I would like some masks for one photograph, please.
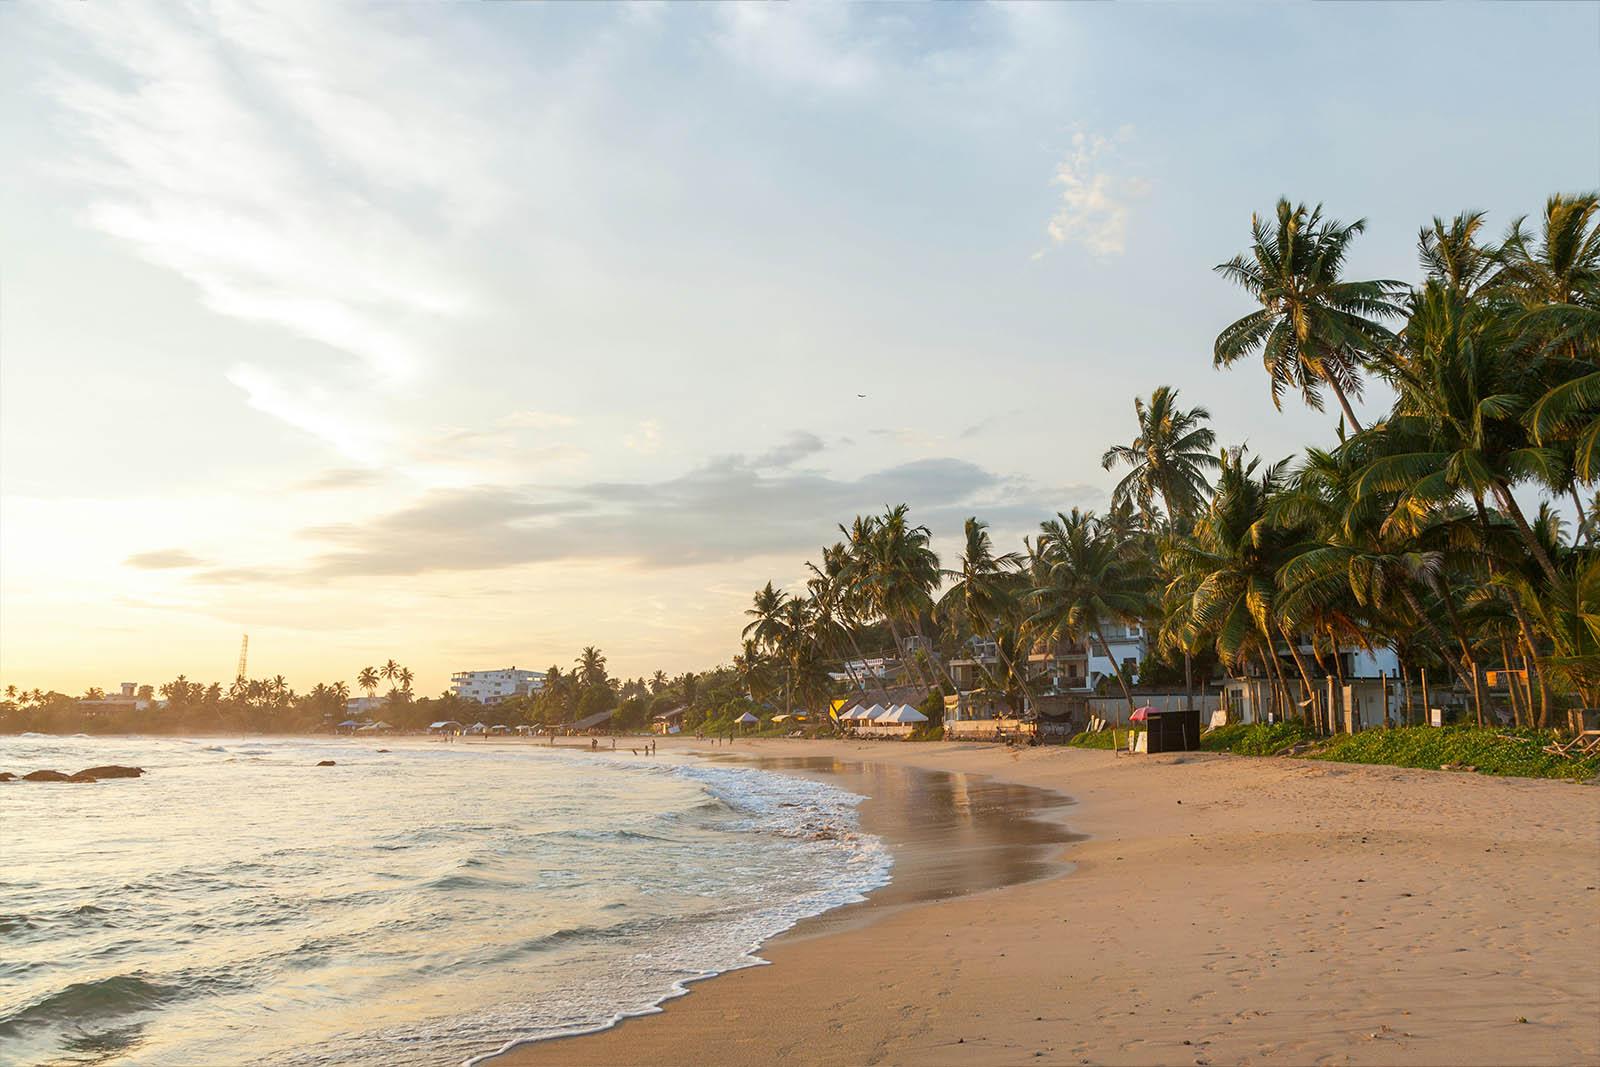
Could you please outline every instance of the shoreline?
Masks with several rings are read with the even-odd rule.
[[[652,1014],[627,1018],[602,1031],[517,1045],[493,1058],[495,1064],[650,1063],[1229,1063],[1574,1063],[1600,1059],[1600,790],[1562,782],[1490,778],[1381,767],[1194,754],[1137,758],[1059,748],[1011,750],[983,744],[746,740],[726,749],[673,738],[662,749],[745,759],[809,757],[975,775],[1072,797],[1041,817],[1064,816],[1084,838],[1056,849],[1066,875],[877,911],[854,904],[801,924],[758,949],[767,962],[695,982]],[[857,914],[829,925],[827,915]]]
[[[649,1009],[621,1014],[604,1023],[562,1034],[514,1039],[498,1049],[472,1056],[463,1067],[503,1063],[523,1050],[551,1043],[562,1043],[606,1033],[631,1022],[658,1016],[673,1002],[715,979],[771,964],[765,955],[771,947],[863,928],[889,914],[926,903],[1000,890],[1009,886],[1062,876],[1069,868],[1059,855],[1063,847],[1080,837],[1064,827],[1057,813],[1070,810],[1071,799],[1057,792],[993,780],[991,776],[853,760],[693,748],[668,745],[668,754],[693,756],[706,763],[740,766],[824,783],[859,795],[860,832],[879,838],[894,856],[889,881],[861,898],[804,919],[749,949],[750,963],[684,980]]]

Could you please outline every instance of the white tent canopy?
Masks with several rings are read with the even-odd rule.
[[[745,712],[735,721],[746,724],[755,723],[759,721],[756,716],[749,712]]]
[[[883,706],[876,703],[863,711],[859,718],[865,720],[876,720],[889,710]]]
[[[875,721],[890,723],[918,723],[928,721],[927,717],[908,704],[901,704],[890,709]]]

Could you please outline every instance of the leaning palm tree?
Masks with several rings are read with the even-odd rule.
[[[1205,472],[1216,468],[1215,434],[1205,424],[1211,416],[1205,407],[1178,408],[1178,391],[1164,384],[1154,391],[1148,401],[1135,397],[1134,405],[1139,431],[1130,444],[1112,446],[1101,459],[1106,470],[1122,464],[1132,469],[1113,490],[1113,503],[1129,501],[1137,505],[1147,524],[1153,517],[1155,501],[1159,499],[1169,522],[1178,527],[1201,507],[1210,491]]]
[[[1280,409],[1285,392],[1296,391],[1311,409],[1322,410],[1321,388],[1332,390],[1350,428],[1362,429],[1348,398],[1361,395],[1361,370],[1368,353],[1389,343],[1392,334],[1376,320],[1399,314],[1393,301],[1406,287],[1392,280],[1350,281],[1340,277],[1353,238],[1365,229],[1364,219],[1348,225],[1322,217],[1320,204],[1313,210],[1281,198],[1276,209],[1276,223],[1252,216],[1252,249],[1215,268],[1218,273],[1240,285],[1261,303],[1261,308],[1229,325],[1215,340],[1214,365],[1224,367],[1259,352],[1269,376],[1272,400]]]
[[[383,678],[391,683],[391,688],[396,687],[400,674],[403,669],[396,661],[391,658],[379,669],[379,674]]]

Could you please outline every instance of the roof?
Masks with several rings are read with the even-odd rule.
[[[747,711],[747,712],[738,717],[737,722],[748,723],[759,722],[758,717]]]
[[[603,724],[613,717],[614,711],[608,710],[599,712],[568,724],[571,729],[588,729]]]
[[[682,705],[664,712],[652,716],[655,721],[666,721],[675,718],[680,718],[685,715],[688,709],[688,705]]]
[[[891,709],[875,721],[882,722],[911,723],[928,721],[927,717],[914,708],[907,704],[901,704]]]
[[[438,729],[452,726],[459,727],[463,724],[454,720],[445,720],[432,723],[429,725],[429,729]]]

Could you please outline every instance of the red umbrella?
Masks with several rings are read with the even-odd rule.
[[[1148,715],[1152,713],[1157,713],[1157,709],[1152,706],[1143,706],[1133,711],[1130,717],[1130,722],[1143,722],[1147,721]]]

